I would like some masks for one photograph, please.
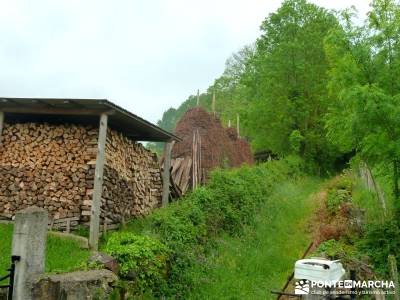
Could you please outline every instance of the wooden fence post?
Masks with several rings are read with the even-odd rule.
[[[238,113],[237,115],[237,133],[239,139],[240,137],[240,118]]]
[[[105,146],[106,142],[107,126],[108,117],[105,113],[100,116],[99,132],[98,141],[98,148],[97,153],[94,180],[94,187],[92,201],[90,222],[90,226],[89,245],[92,250],[98,250],[99,231],[100,221],[101,200],[103,185],[103,176],[105,156]]]
[[[216,104],[215,91],[213,91],[212,102],[212,111],[214,116],[216,116]]]
[[[162,178],[163,182],[162,201],[162,206],[166,206],[167,205],[169,201],[170,187],[170,176],[171,158],[171,154],[172,150],[173,142],[167,142],[169,143],[165,143],[164,150],[164,162]]]
[[[16,262],[15,270],[13,294],[13,300],[29,300],[33,299],[31,292],[31,280],[33,275],[44,273],[45,269],[45,252],[48,221],[48,214],[46,210],[33,206],[20,211],[16,213],[14,227],[12,246],[12,255],[21,257],[17,263]]]

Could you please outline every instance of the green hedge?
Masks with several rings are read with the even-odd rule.
[[[217,170],[212,173],[208,185],[197,189],[179,201],[171,204],[167,207],[157,210],[146,218],[133,220],[127,226],[125,231],[130,232],[129,239],[129,247],[120,247],[128,237],[126,232],[113,233],[106,243],[105,250],[116,257],[122,266],[121,276],[125,276],[129,268],[133,268],[137,274],[145,274],[130,285],[134,294],[151,294],[155,296],[172,296],[183,299],[193,284],[189,269],[195,264],[201,264],[213,238],[224,232],[234,235],[241,235],[244,225],[251,225],[260,203],[267,201],[273,186],[280,183],[289,177],[300,176],[302,169],[302,162],[293,156],[283,160],[270,162],[254,167],[244,167],[232,170]],[[151,268],[150,276],[148,266],[156,266],[160,259],[161,254],[163,263],[160,268]],[[138,245],[149,249],[142,249],[139,255]],[[161,251],[157,256],[156,251]]]

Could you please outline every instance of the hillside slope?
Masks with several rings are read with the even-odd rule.
[[[289,180],[275,187],[273,193],[260,209],[255,218],[255,225],[247,228],[242,238],[224,236],[216,241],[217,246],[207,258],[206,263],[206,269],[198,269],[194,271],[197,277],[197,285],[190,296],[191,299],[271,299],[275,298],[269,293],[273,289],[278,290],[282,288],[287,278],[293,270],[294,262],[301,257],[312,239],[307,230],[307,223],[312,217],[319,202],[315,193],[321,185],[319,180],[305,178],[297,181]]]

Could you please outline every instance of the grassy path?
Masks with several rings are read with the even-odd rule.
[[[277,187],[271,196],[260,210],[256,218],[255,226],[247,228],[244,235],[240,238],[225,236],[217,241],[217,248],[206,260],[207,271],[205,275],[201,270],[194,270],[193,274],[198,284],[191,296],[192,299],[276,299],[270,295],[270,289],[280,289],[293,269],[294,262],[301,256],[309,244],[310,239],[307,233],[306,226],[316,207],[314,194],[320,187],[320,181],[308,178],[295,182],[288,182]]]

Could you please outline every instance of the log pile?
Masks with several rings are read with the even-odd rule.
[[[106,157],[104,173],[101,216],[105,223],[112,224],[123,222],[133,216],[139,216],[148,214],[151,210],[160,205],[161,201],[161,191],[162,187],[161,174],[156,155],[146,149],[140,144],[133,141],[123,136],[122,134],[112,130],[108,130],[107,134],[106,153]],[[90,208],[82,213],[86,215],[90,214]]]
[[[5,124],[0,145],[0,216],[10,218],[19,210],[29,206],[35,205],[46,209],[53,221],[54,228],[65,229],[70,226],[76,226],[78,222],[84,223],[89,221],[92,199],[97,147],[98,129],[93,126],[85,126],[68,124],[58,125],[43,123],[22,123],[20,124]],[[102,223],[115,224],[134,216],[146,214],[152,209],[160,204],[162,184],[160,170],[156,156],[141,145],[110,129],[107,133],[106,154],[101,213]]]
[[[190,180],[191,178],[190,173],[192,165],[192,159],[189,157],[183,157],[181,158],[172,159],[171,162],[171,183],[179,188],[180,194],[183,195],[187,192],[190,186]]]
[[[45,208],[54,219],[80,217],[80,205],[86,200],[90,199],[88,192],[93,186],[93,178],[87,176],[93,167],[90,162],[94,160],[96,155],[97,130],[91,127],[71,125],[57,125],[30,123],[7,125],[3,128],[2,141],[0,147],[0,214],[10,217],[18,210],[33,205]]]

